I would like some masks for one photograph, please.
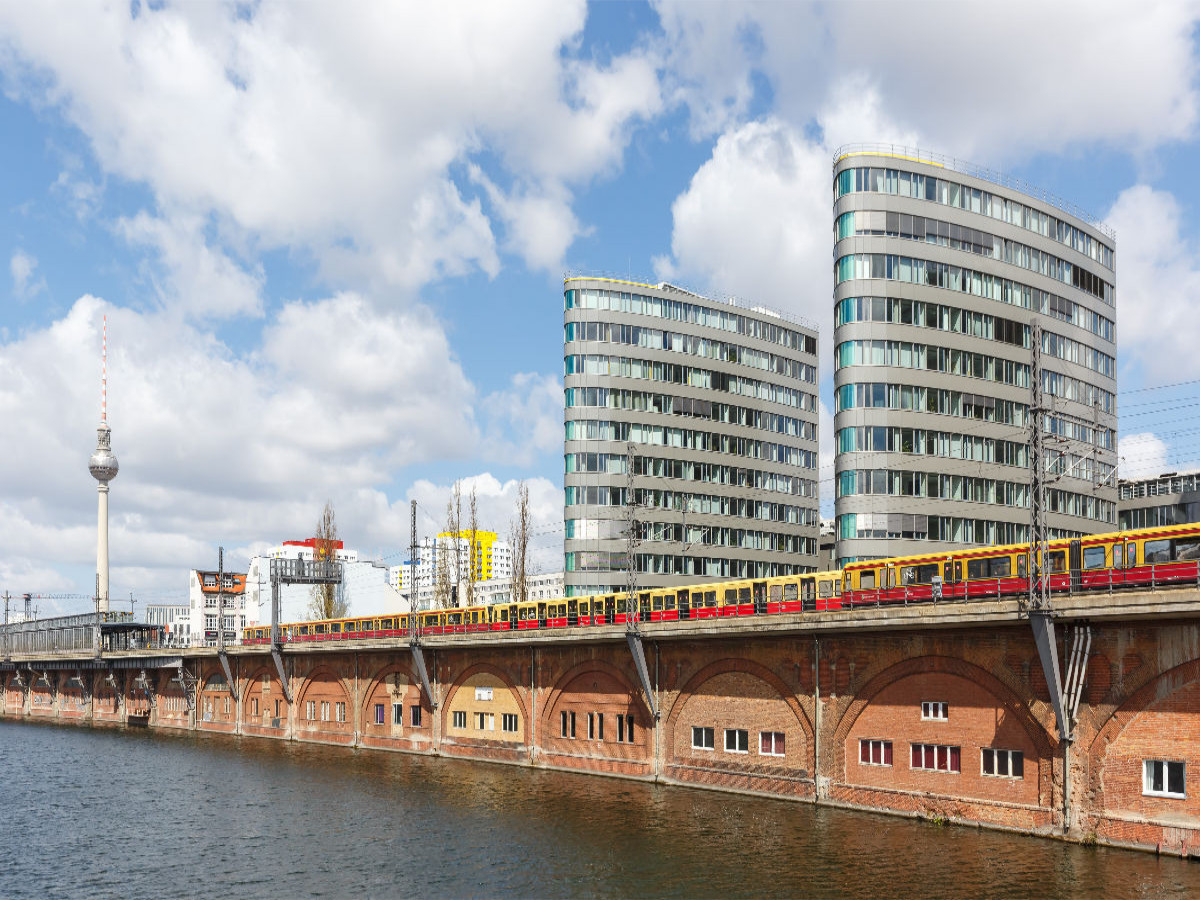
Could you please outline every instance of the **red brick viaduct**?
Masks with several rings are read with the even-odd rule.
[[[406,639],[288,646],[282,658],[293,701],[289,704],[272,658],[264,647],[229,648],[230,682],[214,650],[163,651],[159,669],[152,654],[8,663],[2,674],[5,691],[0,717],[139,724],[477,759],[739,791],[1191,855],[1200,843],[1200,590],[1190,589],[1055,601],[1062,660],[1072,654],[1071,624],[1091,628],[1073,742],[1061,742],[1030,625],[1009,601],[643,625],[642,635],[658,719],[653,716],[621,627],[429,637],[423,642],[434,698],[426,695]]]

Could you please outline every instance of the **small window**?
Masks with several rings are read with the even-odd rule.
[[[725,729],[725,751],[735,753],[748,753],[748,731],[743,729]]]
[[[393,703],[393,724],[399,726],[403,725],[403,705],[399,703]]]
[[[1097,569],[1106,567],[1106,554],[1104,546],[1085,548],[1083,552],[1083,569]]]
[[[760,732],[760,755],[781,757],[785,756],[785,733],[779,732]]]
[[[1019,779],[1023,778],[1023,753],[1019,751],[996,749],[982,749],[981,768],[982,774],[986,776],[1001,777]]]
[[[1053,574],[1066,572],[1066,551],[1052,551],[1048,555],[1049,564],[1047,568],[1048,572]]]
[[[922,703],[922,720],[929,720],[944,721],[948,720],[948,703],[943,701],[926,701]]]
[[[422,709],[420,705],[414,705],[410,707],[410,723],[412,727],[421,727],[422,723]]]
[[[1144,780],[1143,793],[1152,796],[1162,796],[1182,799],[1186,797],[1185,782],[1185,763],[1181,761],[1144,760]]]
[[[875,575],[874,571],[865,571],[860,573],[860,589],[865,590],[870,590],[875,588]]]
[[[518,731],[518,718],[517,714],[506,713],[502,715],[502,731],[510,733],[514,733]]]
[[[475,714],[475,728],[479,731],[494,731],[494,721],[495,717],[493,713],[484,713],[480,712]]]
[[[860,742],[860,762],[867,765],[892,766],[893,760],[892,742],[883,740],[863,739]]]
[[[1173,556],[1175,560],[1186,561],[1200,560],[1200,540],[1192,539],[1186,540],[1176,540],[1174,543],[1174,551]]]
[[[911,768],[915,770],[925,770],[957,773],[961,772],[961,747],[953,746],[926,744],[911,744]]]
[[[374,724],[379,725],[386,724],[386,715],[385,704],[379,703],[374,705]]]
[[[714,750],[714,728],[710,727],[692,726],[692,749],[710,750]]]
[[[452,727],[458,729],[466,729],[466,711],[453,711],[452,723]]]

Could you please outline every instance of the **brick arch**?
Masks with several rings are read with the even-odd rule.
[[[491,674],[500,679],[516,701],[525,729],[524,741],[528,746],[532,741],[532,722],[530,721],[528,709],[520,692],[513,681],[505,671],[491,663],[477,663],[466,668],[453,679],[451,686],[439,708],[439,715],[443,717],[442,726],[444,735],[447,731],[445,718],[456,695],[467,679],[479,673]]]
[[[241,678],[243,683],[241,693],[241,701],[244,708],[248,707],[252,689],[260,683],[261,674],[265,673],[272,676],[273,680],[278,677],[271,666],[264,665],[260,665],[249,674]]]
[[[552,727],[552,715],[562,695],[573,680],[588,672],[601,672],[613,678],[629,690],[632,701],[643,722],[652,722],[653,718],[640,690],[622,669],[608,662],[596,659],[580,663],[567,670],[555,680],[555,684],[547,696],[547,701],[540,715],[539,724],[545,728]],[[551,733],[543,730],[542,734]]]
[[[1099,779],[1100,768],[1109,747],[1135,718],[1155,703],[1193,682],[1200,680],[1200,659],[1195,659],[1181,664],[1162,673],[1145,684],[1114,709],[1097,729],[1096,734],[1087,749],[1090,764],[1090,779]]]
[[[663,747],[674,747],[675,731],[677,720],[687,701],[699,686],[717,676],[734,672],[748,674],[764,682],[774,689],[786,703],[800,725],[805,739],[806,751],[810,760],[815,760],[815,748],[814,731],[810,720],[794,693],[776,673],[756,661],[738,657],[733,657],[715,661],[705,666],[692,675],[679,691],[666,717]]]
[[[348,702],[354,694],[347,679],[339,676],[328,666],[320,664],[302,678],[300,688],[295,694],[297,705],[302,704],[308,691],[316,680],[332,681],[339,685]],[[326,674],[333,677],[327,679],[319,679],[319,676]]]
[[[414,669],[399,662],[390,662],[379,669],[368,679],[362,692],[362,704],[360,709],[361,721],[366,721],[367,709],[372,700],[374,694],[389,674],[398,673],[405,675],[408,680],[409,684],[416,687],[421,705],[428,709],[430,705],[430,698],[426,697],[423,685]]]
[[[1043,759],[1053,756],[1057,743],[1030,711],[1028,707],[1010,687],[986,669],[957,658],[938,656],[923,656],[906,660],[889,667],[875,676],[859,689],[839,720],[834,732],[834,746],[843,747],[856,722],[875,697],[887,688],[909,677],[934,673],[953,675],[977,684],[1000,702],[1001,706],[1019,722]],[[836,753],[834,762],[835,779],[845,780],[845,762],[843,753]]]

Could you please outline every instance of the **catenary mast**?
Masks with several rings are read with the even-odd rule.
[[[111,430],[107,422],[106,399],[107,343],[107,316],[103,320],[102,342],[101,393],[101,419],[97,431],[97,447],[89,459],[89,471],[98,482],[97,580],[97,593],[99,610],[106,613],[109,609],[108,500],[109,482],[116,477],[119,468],[117,459],[111,448]]]

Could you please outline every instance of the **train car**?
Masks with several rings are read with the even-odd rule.
[[[845,606],[888,603],[910,603],[1004,596],[1028,590],[1028,545],[1008,545],[856,562],[846,566],[842,574],[842,599]]]
[[[1095,535],[1068,542],[1065,547],[1054,546],[1049,552],[1052,590],[1111,590],[1118,587],[1171,585],[1181,583],[1200,583],[1200,522],[1188,524]]]

